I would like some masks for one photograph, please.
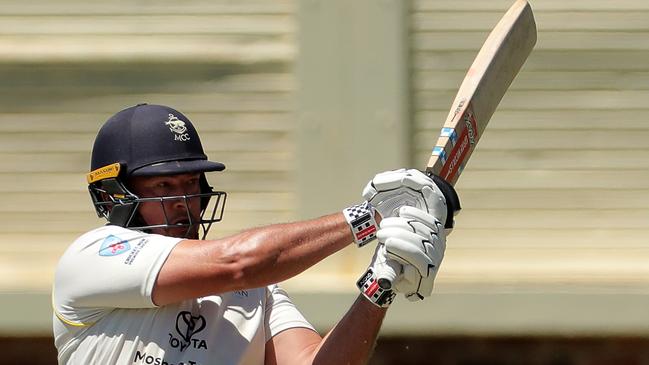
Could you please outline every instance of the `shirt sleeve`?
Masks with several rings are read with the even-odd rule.
[[[267,299],[265,311],[266,341],[270,340],[274,336],[287,329],[294,328],[307,328],[315,331],[314,327],[310,324],[302,314],[292,302],[286,291],[281,288],[277,285],[271,285],[266,288]]]
[[[102,312],[116,308],[150,308],[155,306],[151,298],[152,291],[159,272],[171,251],[182,239],[144,233],[115,226],[106,226],[87,233],[74,242],[64,254],[58,264],[55,276],[53,292],[53,302],[55,313],[61,319],[80,323],[91,322],[101,316]]]

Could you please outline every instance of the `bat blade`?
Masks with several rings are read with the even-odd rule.
[[[489,35],[468,71],[458,91],[426,169],[426,173],[437,175],[453,186],[456,182],[491,117],[503,96],[531,52],[536,42],[536,26],[530,5],[524,0],[517,0],[509,9]],[[378,277],[378,285],[385,290],[391,288],[396,275],[392,267]],[[457,203],[455,208],[459,209],[459,200]]]
[[[532,50],[536,42],[536,25],[530,5],[526,0],[517,0],[501,19],[489,35],[469,69],[458,91],[426,168],[426,172],[438,175],[454,186],[457,180],[500,101]]]

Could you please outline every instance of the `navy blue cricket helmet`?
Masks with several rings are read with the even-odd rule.
[[[88,188],[98,216],[106,218],[110,224],[144,230],[161,227],[172,227],[169,223],[148,226],[138,217],[137,206],[144,201],[158,201],[162,203],[171,199],[188,199],[197,197],[188,195],[171,197],[141,198],[132,193],[128,186],[128,179],[135,176],[154,176],[190,173],[200,173],[201,197],[201,216],[198,221],[190,216],[186,224],[189,232],[191,226],[200,225],[203,229],[203,239],[213,223],[221,220],[226,196],[225,192],[215,191],[208,183],[204,172],[221,171],[225,169],[225,165],[219,162],[209,161],[204,152],[198,133],[189,119],[177,110],[161,105],[139,104],[120,111],[105,122],[97,134],[92,151],[91,164],[91,171],[87,174]],[[204,217],[211,198],[218,199],[211,212]]]

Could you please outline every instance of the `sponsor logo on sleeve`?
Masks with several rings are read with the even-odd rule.
[[[116,256],[124,253],[130,251],[131,247],[128,241],[120,238],[114,235],[110,235],[105,238],[100,247],[99,252],[99,256]]]
[[[131,251],[127,257],[124,262],[124,264],[129,265],[131,265],[135,260],[138,256],[144,246],[148,243],[148,239],[146,238],[142,238],[134,247]]]

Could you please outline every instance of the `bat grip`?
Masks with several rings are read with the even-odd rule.
[[[382,271],[378,273],[377,283],[382,289],[387,290],[393,289],[392,288],[393,283],[397,276],[397,272],[401,272],[401,266],[396,260],[388,259]]]

